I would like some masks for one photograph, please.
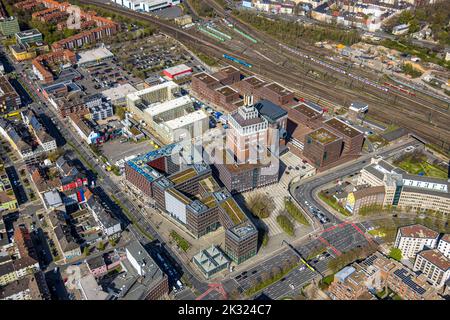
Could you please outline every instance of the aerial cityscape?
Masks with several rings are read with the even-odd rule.
[[[450,1],[440,0],[0,0],[0,300],[122,300],[219,301],[253,301],[268,309],[248,309],[252,314],[270,314],[270,300],[450,300]],[[187,305],[178,314],[203,314]],[[205,308],[206,318],[215,312]]]

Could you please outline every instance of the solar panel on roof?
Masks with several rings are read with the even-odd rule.
[[[407,285],[414,291],[421,295],[425,293],[426,291],[425,289],[420,286],[412,280],[410,275],[408,275],[407,271],[404,269],[399,269],[394,271],[394,274],[397,276]]]
[[[372,265],[374,261],[375,261],[377,257],[373,255],[371,256],[366,259],[365,258],[364,264],[368,266]]]

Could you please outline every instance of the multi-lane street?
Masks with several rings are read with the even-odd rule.
[[[365,227],[360,223],[345,222],[327,209],[316,197],[315,192],[322,186],[339,178],[358,172],[370,163],[371,158],[377,156],[388,157],[411,145],[418,145],[417,141],[413,139],[408,139],[386,149],[365,155],[356,160],[339,166],[330,172],[319,173],[315,176],[292,184],[290,188],[291,194],[297,201],[306,213],[310,214],[308,209],[310,205],[318,209],[329,218],[330,222],[322,228],[311,233],[309,237],[301,239],[292,243],[296,250],[305,258],[324,247],[327,251],[327,257],[318,258],[313,257],[307,262],[319,272],[314,272],[307,268],[295,268],[281,279],[254,295],[256,296],[262,293],[272,299],[277,299],[287,296],[293,296],[298,295],[301,288],[314,279],[320,279],[326,273],[328,262],[336,256],[351,249],[364,246],[373,241],[368,235],[364,234]],[[280,265],[280,261],[284,261],[296,255],[291,249],[286,247],[280,251],[266,258],[245,270],[241,269],[224,282],[224,286],[230,290],[237,289],[241,292],[247,291],[263,272],[267,272]]]
[[[207,289],[207,283],[202,280],[198,279],[185,263],[182,262],[177,253],[172,250],[159,235],[144,216],[142,210],[138,208],[134,202],[130,201],[127,195],[118,187],[116,182],[111,179],[109,175],[100,164],[101,163],[93,154],[85,143],[81,142],[79,137],[70,127],[67,121],[60,116],[52,106],[48,104],[35,85],[34,81],[30,79],[27,71],[22,64],[12,63],[8,55],[4,55],[15,68],[16,73],[21,76],[20,79],[22,84],[35,103],[30,105],[41,117],[46,118],[50,128],[50,132],[54,134],[59,142],[64,144],[64,148],[75,151],[75,155],[80,159],[87,170],[90,174],[90,178],[95,184],[94,192],[111,206],[115,206],[117,217],[138,240],[145,246],[154,241],[160,244],[160,248],[162,255],[166,257],[168,261],[174,260],[175,267],[178,271],[176,276],[170,280],[174,281],[178,280],[182,277],[190,282],[197,291],[202,292]],[[126,208],[134,223],[139,224],[140,228],[133,224],[123,211],[112,201],[113,197],[118,200],[123,207]],[[145,235],[140,231],[145,229]]]

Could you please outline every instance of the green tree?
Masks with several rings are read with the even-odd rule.
[[[102,251],[104,250],[106,245],[105,244],[103,241],[100,241],[97,246],[98,250]]]
[[[393,247],[390,249],[389,256],[389,257],[398,261],[401,261],[402,257],[402,253],[400,249]]]
[[[420,26],[418,20],[416,19],[412,19],[409,23],[409,33],[414,33],[420,30]]]
[[[281,214],[277,216],[276,220],[280,227],[290,236],[294,236],[294,226],[292,222],[286,215]]]
[[[399,14],[398,22],[402,24],[406,24],[413,18],[412,14],[410,10],[406,10],[402,12],[401,12],[400,16]]]
[[[268,196],[259,193],[251,197],[250,198],[247,203],[248,208],[249,208],[253,215],[257,216],[261,219],[269,217],[271,212],[275,209],[274,203],[272,198]]]
[[[269,237],[268,232],[265,232],[262,238],[262,246],[265,247],[266,247],[269,241]]]

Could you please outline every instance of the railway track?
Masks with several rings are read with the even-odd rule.
[[[432,106],[420,104],[408,97],[396,94],[379,97],[379,93],[367,88],[363,88],[370,96],[363,91],[353,90],[344,94],[342,89],[320,80],[300,74],[307,79],[301,79],[298,74],[298,69],[291,66],[287,68],[262,58],[252,57],[251,62],[254,67],[262,76],[272,79],[297,91],[306,92],[305,96],[314,97],[326,104],[332,105],[348,103],[355,100],[367,101],[372,107],[371,111],[377,118],[409,128],[416,133],[445,148],[450,149],[450,133],[448,132],[449,114]],[[188,43],[221,60],[224,53],[232,55],[239,59],[245,60],[249,59],[248,55],[237,53],[217,45],[204,37],[180,29],[172,23],[154,17],[150,15],[136,12],[97,0],[77,0],[82,4],[93,4],[97,6],[135,19],[148,21],[159,27],[164,32],[182,42]],[[251,35],[255,35],[246,29]]]

